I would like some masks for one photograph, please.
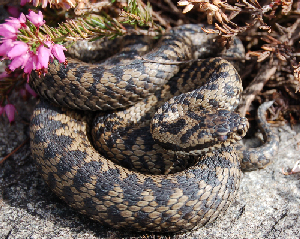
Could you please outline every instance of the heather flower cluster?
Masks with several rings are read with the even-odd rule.
[[[62,45],[56,44],[46,35],[40,34],[39,30],[45,23],[41,12],[37,13],[31,11],[26,17],[22,12],[19,18],[14,18],[12,17],[6,20],[5,24],[0,24],[0,34],[3,38],[1,39],[0,52],[1,60],[6,59],[11,60],[7,70],[8,73],[16,70],[17,69],[23,69],[25,75],[29,81],[29,75],[33,69],[41,74],[46,73],[48,68],[49,61],[55,59],[62,63],[66,61],[64,53],[65,48]],[[11,123],[14,119],[15,106],[8,104],[4,106],[4,98],[0,104],[0,115],[5,113]],[[28,89],[29,85],[25,87]]]
[[[66,50],[62,45],[55,44],[46,38],[48,37],[41,38],[38,33],[41,26],[46,22],[43,20],[43,16],[41,12],[36,13],[32,11],[26,16],[22,13],[19,18],[13,18],[7,19],[5,23],[0,25],[0,34],[4,37],[2,41],[2,45],[0,47],[0,55],[11,60],[11,62],[8,68],[12,71],[16,70],[18,67],[22,68],[27,75],[31,73],[32,70],[37,70],[42,72],[47,71],[49,60],[56,58],[60,62],[65,62],[65,56],[63,51]],[[31,35],[34,38],[26,42],[18,40],[19,33],[19,29],[23,29]],[[26,23],[27,19],[36,27],[35,30],[37,32],[32,33]]]

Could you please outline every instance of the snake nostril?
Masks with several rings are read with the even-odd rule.
[[[219,135],[218,137],[219,141],[223,142],[227,140],[228,136],[226,135]]]

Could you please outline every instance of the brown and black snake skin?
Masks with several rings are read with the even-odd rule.
[[[234,112],[242,92],[242,85],[239,75],[231,63],[219,57],[202,60],[197,60],[219,49],[213,41],[215,36],[204,34],[201,30],[202,25],[185,25],[172,30],[162,37],[154,49],[138,58],[135,48],[144,49],[148,43],[144,45],[142,40],[132,44],[125,42],[125,47],[118,55],[100,64],[92,64],[70,59],[67,66],[51,63],[48,74],[39,78],[37,73],[32,74],[30,84],[43,99],[36,107],[31,122],[31,150],[42,176],[53,191],[61,198],[80,212],[116,229],[124,229],[137,231],[164,232],[186,231],[213,221],[220,213],[224,211],[235,197],[240,181],[241,167],[256,168],[264,167],[276,152],[278,147],[278,138],[268,126],[264,114],[270,103],[260,106],[259,117],[267,141],[261,150],[248,150],[233,144],[244,136],[248,128],[248,121]],[[242,50],[235,45],[227,51],[227,55],[241,54]],[[96,53],[92,51],[81,58],[88,58]],[[237,45],[241,44],[238,39],[234,39]]]

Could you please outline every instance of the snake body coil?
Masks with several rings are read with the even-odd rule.
[[[147,60],[135,59],[130,52],[122,53],[98,66],[71,60],[67,67],[53,64],[49,66],[49,73],[40,78],[33,74],[30,84],[41,96],[60,106],[76,109],[72,110],[55,106],[43,100],[36,106],[31,122],[31,145],[32,153],[43,177],[53,191],[71,206],[94,219],[118,229],[127,228],[140,231],[169,232],[188,230],[214,220],[220,213],[226,209],[236,194],[240,179],[240,164],[237,150],[232,144],[244,136],[248,128],[247,120],[233,112],[238,103],[239,97],[242,91],[241,81],[234,67],[228,62],[220,58],[216,58],[195,62],[184,69],[185,64],[175,63],[193,60],[215,50],[212,39],[201,32],[201,25],[186,25],[173,30],[162,38],[157,48],[143,56]],[[80,110],[111,110],[107,112],[102,112],[92,121],[96,128],[90,129],[91,118],[95,114]],[[183,166],[177,163],[181,161],[188,162]],[[95,142],[90,141],[90,131]],[[275,145],[276,138],[270,143]],[[95,151],[95,146],[102,152]]]

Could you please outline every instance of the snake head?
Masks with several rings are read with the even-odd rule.
[[[157,117],[153,119],[151,127],[152,136],[156,142],[166,149],[179,152],[196,154],[200,154],[208,151],[212,151],[219,148],[228,146],[244,137],[249,127],[248,120],[244,117],[242,117],[236,113],[222,109],[217,110],[211,109],[213,110],[206,110],[197,112],[189,111],[182,115],[178,114],[178,112],[166,112],[166,115]],[[159,122],[156,118],[160,118]]]
[[[225,110],[217,110],[215,115],[208,114],[208,116],[211,120],[211,124],[208,123],[208,127],[212,128],[216,131],[213,134],[213,139],[217,139],[221,142],[225,142],[229,140],[232,143],[236,142],[242,139],[246,134],[249,127],[249,125],[248,121],[245,117],[241,117],[239,114]]]

